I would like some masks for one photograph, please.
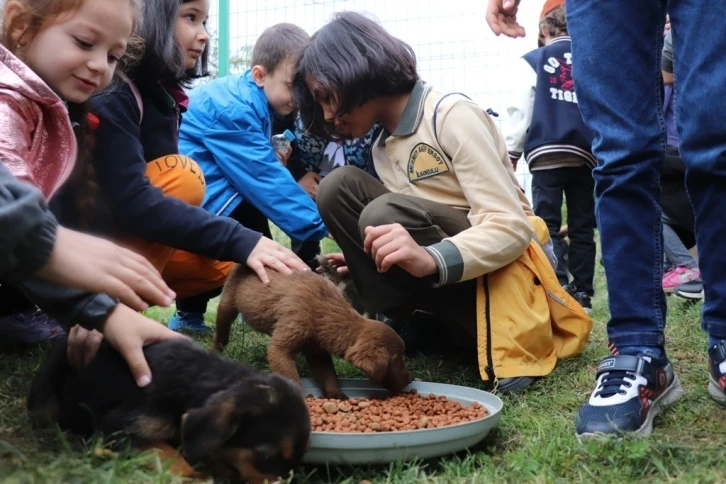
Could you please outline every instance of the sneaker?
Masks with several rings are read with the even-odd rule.
[[[578,291],[575,285],[567,284],[562,286],[567,293],[571,295],[583,308],[587,314],[590,314],[592,310],[591,296],[587,293],[583,291]]]
[[[592,310],[591,296],[585,292],[581,292],[577,291],[573,296],[573,297],[583,308],[587,314],[590,314]]]
[[[680,267],[676,267],[664,274],[662,282],[663,291],[667,293],[673,292],[675,288],[680,285],[700,278],[700,273],[698,269],[691,269],[682,266]]]
[[[673,290],[673,294],[687,299],[696,300],[704,300],[704,293],[703,286],[701,278],[682,284],[678,286]]]
[[[38,310],[32,310],[14,314],[0,318],[0,341],[10,343],[34,344],[49,341],[63,334],[64,330],[57,322],[45,313]]]
[[[514,377],[510,378],[498,379],[498,384],[496,388],[499,393],[519,393],[523,391],[533,384],[537,379],[533,377]]]
[[[722,405],[726,406],[726,341],[722,341],[715,345],[709,349],[709,366],[710,380],[708,388],[710,394],[715,401]]]
[[[179,332],[180,331],[200,333],[212,333],[213,331],[211,327],[206,326],[203,313],[195,313],[191,312],[177,311],[175,315],[169,320],[168,325],[169,329]]]
[[[597,372],[597,384],[588,402],[580,408],[576,420],[576,434],[578,438],[587,438],[599,435],[618,434],[629,432],[646,437],[652,433],[653,420],[665,406],[670,405],[684,395],[679,381],[666,357],[654,358],[643,356],[618,355],[605,358],[601,362]]]

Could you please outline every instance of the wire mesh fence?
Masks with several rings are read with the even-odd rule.
[[[396,2],[383,0],[214,0],[209,26],[213,34],[212,58],[218,57],[219,31],[228,32],[229,73],[241,73],[248,67],[252,48],[257,38],[265,28],[280,22],[293,22],[311,34],[328,22],[335,12],[350,10],[362,12],[372,16],[394,35],[409,43],[416,53],[420,76],[442,92],[462,92],[485,108],[491,108],[501,116],[495,120],[500,124],[506,119],[505,106],[510,78],[510,66],[519,56],[536,47],[537,21],[544,0],[528,0],[523,3],[518,18],[528,31],[528,37],[516,40],[493,36],[485,21],[486,0],[401,0]],[[530,177],[525,163],[519,163],[517,175],[526,192],[530,193]],[[229,13],[225,28],[220,29],[219,17],[220,5]],[[218,67],[220,60],[216,58],[212,63]]]

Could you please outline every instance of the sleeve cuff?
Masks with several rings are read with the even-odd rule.
[[[106,294],[99,293],[88,297],[85,303],[79,309],[77,323],[86,329],[91,330],[95,329],[102,332],[106,321],[111,313],[119,304],[119,300]]]
[[[522,152],[514,151],[508,151],[508,155],[510,159],[512,159],[519,160],[522,156],[523,153]]]
[[[464,268],[464,263],[461,254],[454,244],[449,241],[446,240],[423,248],[434,258],[437,265],[438,271],[438,275],[432,276],[431,283],[433,287],[440,287],[449,284],[459,282],[463,276]]]
[[[42,224],[36,228],[32,237],[32,242],[22,246],[17,254],[17,260],[21,262],[18,266],[15,278],[29,277],[39,271],[49,260],[55,244],[58,224],[54,216],[49,212],[45,212],[46,216]]]

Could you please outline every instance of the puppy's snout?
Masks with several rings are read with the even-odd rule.
[[[413,381],[412,375],[404,364],[402,360],[394,359],[396,360],[392,361],[386,376],[384,386],[391,391],[395,393],[402,391],[407,385]]]

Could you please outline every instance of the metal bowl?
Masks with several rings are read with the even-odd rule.
[[[407,460],[432,458],[461,451],[482,441],[499,422],[503,403],[497,396],[487,392],[467,387],[445,384],[414,381],[404,391],[415,389],[422,395],[430,394],[441,395],[465,405],[477,402],[486,408],[489,415],[482,419],[439,428],[392,432],[368,433],[312,432],[311,446],[304,458],[304,462],[310,464],[376,464]],[[389,394],[386,390],[372,384],[367,380],[345,379],[340,381],[341,388],[351,398],[370,397],[384,397]],[[312,380],[303,379],[302,383],[306,394],[321,396],[320,392]]]

